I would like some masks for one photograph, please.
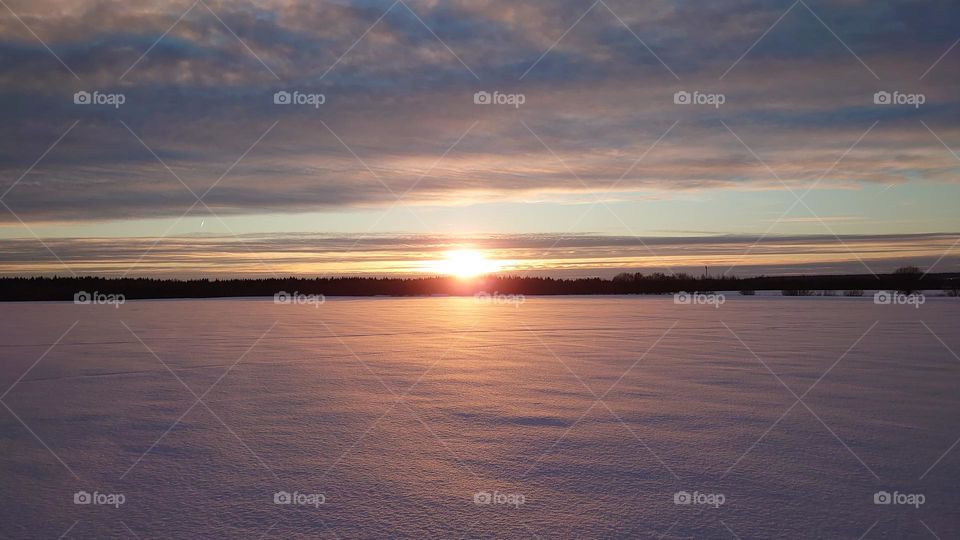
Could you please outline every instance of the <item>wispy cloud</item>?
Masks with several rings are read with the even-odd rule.
[[[956,40],[955,30],[942,22],[960,16],[955,5],[904,8],[896,1],[813,6],[826,23],[884,79],[879,84],[811,14],[801,9],[787,15],[721,83],[719,76],[783,11],[761,2],[720,2],[696,8],[677,2],[655,2],[648,6],[613,0],[586,15],[520,83],[519,77],[589,6],[581,2],[408,2],[413,13],[385,2],[206,2],[191,9],[192,1],[137,7],[125,2],[8,2],[24,22],[0,13],[0,79],[3,83],[0,172],[13,179],[72,121],[81,120],[76,130],[8,196],[7,202],[19,215],[38,220],[85,220],[178,215],[192,199],[121,126],[120,119],[132,126],[190,185],[207,186],[262,127],[282,118],[282,124],[208,200],[218,212],[305,211],[390,204],[390,194],[319,124],[326,121],[396,192],[411,184],[464,128],[479,119],[478,127],[410,196],[413,204],[456,204],[478,200],[516,200],[542,193],[598,191],[616,181],[640,153],[670,124],[680,119],[679,127],[618,186],[624,190],[767,189],[772,179],[717,122],[725,120],[787,181],[813,181],[874,120],[882,124],[823,183],[823,187],[919,181],[956,182],[959,163],[934,142],[918,120],[926,119],[946,141],[960,141],[957,118],[960,83],[950,75],[960,60],[949,55],[921,82],[918,77]],[[122,91],[127,103],[120,109],[78,108],[70,96],[83,88]],[[924,90],[928,103],[922,108],[873,106],[872,93],[884,89]],[[273,106],[272,93],[281,88],[323,92],[328,102],[320,109]],[[525,93],[523,109],[477,108],[470,96],[483,88]],[[723,92],[727,99],[722,109],[674,106],[673,94],[682,89]],[[518,118],[531,125],[587,185],[580,184],[520,125]],[[64,70],[27,28],[47,43],[82,80]],[[677,72],[680,81],[669,75],[631,31]],[[480,76],[479,83],[457,58]]]
[[[878,235],[844,236],[844,248],[831,236],[770,236],[760,239],[755,236],[727,235],[643,238],[584,234],[521,234],[472,236],[283,234],[230,236],[212,235],[160,238],[50,238],[46,244],[78,274],[124,275],[136,260],[134,275],[175,276],[237,276],[286,274],[381,275],[397,273],[427,273],[425,261],[443,260],[445,252],[466,245],[483,250],[490,258],[503,262],[505,272],[577,276],[608,275],[625,270],[666,273],[668,268],[701,272],[706,265],[720,272],[737,264],[736,275],[812,272],[864,272],[858,262],[851,262],[850,249],[878,271],[889,271],[906,263],[931,265],[959,239],[955,234]],[[52,274],[62,270],[61,260],[54,259],[42,245],[25,240],[0,240],[0,275]],[[957,271],[960,254],[951,255],[937,263],[937,271]],[[750,261],[743,264],[742,257],[747,248],[753,248]]]

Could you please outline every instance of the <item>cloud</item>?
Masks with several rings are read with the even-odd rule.
[[[201,235],[161,238],[54,238],[41,243],[26,239],[0,239],[0,275],[77,274],[172,276],[347,275],[430,274],[430,261],[442,260],[446,251],[468,246],[484,251],[490,259],[502,261],[506,273],[525,275],[608,276],[623,271],[700,273],[706,265],[716,273],[730,272],[734,275],[809,273],[884,273],[902,265],[915,264],[941,272],[960,270],[958,254],[950,251],[960,237],[954,234],[872,235],[845,236],[840,240],[832,236],[759,236],[726,235],[646,238],[584,234],[516,234],[475,236],[403,235],[260,234],[239,236]]]
[[[83,221],[180,215],[196,200],[151,152],[199,193],[211,185],[241,156],[245,156],[205,199],[219,214],[324,211],[387,205],[415,184],[407,199],[411,204],[454,205],[480,201],[514,201],[563,193],[588,200],[616,183],[618,200],[656,190],[668,193],[709,189],[765,190],[808,185],[830,170],[819,186],[848,189],[871,183],[957,182],[960,163],[935,137],[957,148],[960,82],[954,77],[960,54],[949,55],[921,81],[920,77],[953,42],[960,7],[950,3],[846,2],[797,6],[738,63],[733,64],[789,7],[747,0],[701,3],[656,1],[644,6],[617,0],[597,4],[566,34],[592,2],[425,1],[390,2],[356,1],[203,2],[147,3],[42,0],[9,2],[12,9],[81,78],[78,82],[10,12],[0,13],[0,112],[6,120],[0,127],[0,189],[5,190],[30,169],[3,200],[27,221]],[[71,97],[79,89],[124,93],[127,101],[120,109],[76,106]],[[322,108],[274,106],[272,96],[279,88],[326,94]],[[522,109],[474,106],[472,95],[479,90],[525,93]],[[727,101],[721,109],[673,105],[675,91],[724,92]],[[884,89],[926,94],[923,108],[873,105],[873,92]],[[78,127],[31,169],[34,162],[78,118]],[[639,164],[634,163],[676,121],[678,125]],[[879,125],[850,152],[851,145],[876,121]],[[279,125],[251,150],[251,145],[277,120]],[[126,123],[151,149],[146,149],[120,122]],[[653,53],[678,75],[675,79]],[[866,70],[848,46],[871,68]]]

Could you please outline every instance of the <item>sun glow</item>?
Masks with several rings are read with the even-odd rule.
[[[489,260],[479,251],[470,249],[462,249],[447,252],[444,260],[437,261],[432,265],[431,270],[437,273],[454,276],[463,279],[496,272],[501,268],[500,262]]]

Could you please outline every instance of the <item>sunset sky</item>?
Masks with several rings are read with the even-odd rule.
[[[2,0],[0,10],[0,272],[4,275],[274,275],[432,273],[449,250],[475,249],[505,272],[571,276],[608,275],[621,270],[753,273],[826,272],[881,273],[908,262],[939,271],[960,271],[960,77],[960,4],[949,1],[799,1],[445,0],[216,1]],[[279,92],[322,97],[323,104],[275,103]],[[122,104],[76,102],[78,92],[121,97]],[[684,92],[723,103],[684,103]],[[482,91],[510,102],[487,104]]]

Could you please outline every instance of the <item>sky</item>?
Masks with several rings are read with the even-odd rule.
[[[608,275],[623,270],[650,272],[711,271],[737,274],[819,272],[882,273],[908,263],[935,271],[960,271],[960,121],[960,4],[948,1],[823,0],[771,1],[482,0],[222,1],[2,0],[0,12],[0,275],[215,275],[424,274],[449,250],[476,249],[506,272],[574,276]]]

